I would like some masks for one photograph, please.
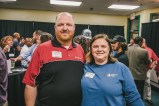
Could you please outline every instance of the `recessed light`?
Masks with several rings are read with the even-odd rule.
[[[50,0],[50,4],[60,5],[71,6],[80,6],[82,2],[68,1],[54,0]]]

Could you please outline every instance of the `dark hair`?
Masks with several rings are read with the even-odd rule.
[[[139,45],[140,47],[142,45],[143,39],[142,37],[138,36],[134,38],[134,43]]]
[[[106,34],[98,34],[94,36],[90,43],[90,50],[87,54],[86,56],[86,60],[88,64],[92,64],[96,62],[95,61],[93,57],[91,47],[94,41],[101,38],[105,39],[108,43],[110,49],[108,57],[108,61],[113,63],[114,62],[117,60],[111,56],[112,50],[111,44],[110,40]]]
[[[36,30],[34,31],[35,33],[36,34],[40,36],[41,35],[43,31],[41,30]]]
[[[119,48],[120,46],[123,52],[124,50],[124,52],[128,50],[127,44],[124,42],[119,42],[118,46],[119,44]]]
[[[40,38],[41,43],[43,43],[49,40],[52,40],[53,38],[53,37],[50,33],[44,32],[42,32]]]

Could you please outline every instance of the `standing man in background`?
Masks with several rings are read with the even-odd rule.
[[[55,21],[55,36],[53,40],[40,44],[34,53],[31,61],[24,77],[23,81],[26,85],[25,90],[25,98],[26,106],[34,106],[36,98],[36,96],[39,102],[40,106],[81,106],[82,93],[81,90],[81,78],[83,74],[83,67],[85,59],[84,51],[80,45],[73,42],[73,38],[75,29],[75,25],[71,14],[66,12],[61,12],[63,13],[58,14]]]
[[[127,54],[125,53],[127,50],[127,46],[126,41],[124,37],[120,35],[116,35],[116,37],[115,35],[111,42],[111,45],[113,49],[114,52],[115,50],[116,54],[114,55],[115,59],[116,57],[118,61],[124,64],[128,67],[129,67],[129,62]]]
[[[7,99],[7,92],[8,78],[7,62],[6,56],[5,55],[1,47],[0,48],[0,106],[8,106]]]
[[[138,36],[134,38],[134,44],[128,48],[128,52],[127,53],[129,61],[129,68],[134,78],[136,86],[140,94],[142,99],[143,99],[144,85],[146,79],[146,75],[148,70],[148,67],[147,67],[150,63],[149,56],[148,58],[148,53],[145,49],[141,48],[141,47],[143,43],[143,38],[139,36]]]
[[[158,57],[157,56],[152,49],[147,46],[146,41],[147,40],[143,39],[143,43],[141,47],[147,50],[148,51],[149,59],[150,59],[153,66],[150,66],[150,70],[149,68],[147,72],[147,77],[145,81],[144,92],[144,98],[147,103],[151,105],[153,105],[153,103],[151,99],[151,86],[150,81],[151,71],[152,71],[151,67],[155,67],[156,62],[157,64]]]

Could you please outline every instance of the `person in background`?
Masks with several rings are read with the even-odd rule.
[[[82,93],[81,90],[81,85],[80,81],[83,74],[83,67],[85,59],[84,51],[80,45],[73,42],[73,38],[75,29],[75,25],[71,14],[66,12],[62,12],[57,15],[55,22],[55,36],[53,40],[45,42],[45,43],[39,45],[37,49],[35,51],[32,58],[27,70],[23,79],[23,83],[27,84],[26,85],[25,90],[25,100],[26,106],[34,106],[37,96],[37,101],[39,102],[40,106],[81,106]]]
[[[85,29],[82,31],[82,35],[81,35],[74,37],[74,41],[77,43],[81,45],[84,50],[85,54],[89,52],[90,48],[89,49],[90,42],[92,38],[92,33],[90,29]]]
[[[16,33],[13,33],[13,44],[14,54],[15,56],[14,57],[20,56],[19,55],[21,50],[20,41],[20,34],[18,32],[14,32]],[[15,66],[21,66],[21,62],[20,61],[16,61],[18,62],[15,62]]]
[[[0,46],[0,106],[8,106],[7,99],[7,92],[8,78],[7,62],[7,61],[6,57],[4,53],[4,52]]]
[[[129,42],[128,46],[132,46],[134,43],[134,39],[132,37],[130,40],[130,44]]]
[[[50,33],[46,32],[42,32],[40,38],[40,44],[44,43],[45,42],[53,39],[53,37]]]
[[[20,47],[22,48],[24,46],[25,42],[25,38],[23,36],[20,40]]]
[[[12,46],[13,46],[13,37],[11,36],[5,36],[1,39],[0,44],[1,48],[2,48],[4,53],[5,53],[7,60],[14,57],[15,56],[15,52]]]
[[[126,104],[129,106],[144,106],[143,102],[142,101],[138,92],[132,76],[130,71],[127,66],[119,62],[114,58],[111,55],[112,50],[111,45],[111,43],[107,35],[103,34],[99,34],[95,36],[94,36],[90,44],[90,51],[86,56],[86,63],[84,66],[84,74],[81,80],[82,89],[83,97],[82,102],[82,106],[125,106]]]
[[[116,55],[115,53],[114,57],[117,58],[118,61],[124,64],[128,67],[129,67],[129,61],[126,53],[127,49],[127,46],[126,41],[124,37],[120,35],[118,35],[114,36],[114,37],[111,42],[111,44],[114,52],[115,51],[116,51]]]
[[[20,55],[15,58],[10,59],[14,61],[16,61],[14,62],[24,60],[31,61],[31,57],[32,57],[34,51],[40,43],[40,38],[42,32],[44,32],[40,30],[36,30],[35,32],[34,30],[33,37],[33,43],[34,43],[27,51],[24,55]]]
[[[153,105],[153,103],[151,99],[151,89],[150,78],[152,69],[150,69],[152,68],[148,69],[147,73],[147,77],[145,81],[144,92],[144,98],[147,103],[151,105]],[[153,50],[147,46],[146,41],[143,37],[143,43],[141,47],[147,50],[148,52],[149,59],[151,60],[151,67],[155,67],[158,59],[159,59]]]
[[[19,39],[20,41],[20,34],[18,32],[14,32],[16,33],[13,33],[13,48],[19,53],[20,53],[21,49]],[[19,55],[20,54],[18,54],[18,55]]]
[[[25,54],[29,49],[29,47],[31,47],[33,43],[32,39],[30,38],[26,38],[25,41],[24,45],[21,50],[20,55],[25,55]],[[21,66],[25,68],[28,67],[29,61],[27,58],[25,60],[21,60]]]
[[[143,99],[144,88],[144,84],[146,79],[146,75],[148,70],[148,67],[147,67],[151,62],[148,56],[148,54],[147,50],[146,50],[142,48],[141,47],[143,43],[143,38],[139,36],[138,36],[134,38],[134,44],[131,46],[129,46],[127,53],[129,61],[129,68],[134,78],[135,82],[135,83],[140,94],[142,99]]]
[[[16,58],[12,58],[11,60],[15,61],[19,60],[17,61],[21,60],[24,64],[22,64],[22,67],[27,68],[31,60],[33,53],[38,46],[43,43],[49,40],[52,40],[53,38],[53,36],[49,33],[45,32],[41,32],[40,38],[39,39],[41,40],[39,40],[37,45],[35,46],[33,47],[35,47],[33,51],[33,48],[29,47],[26,52],[25,52],[21,54],[19,54],[21,55]],[[31,52],[30,49],[31,48],[32,50],[32,52],[29,56],[28,53],[27,55],[28,51]],[[25,59],[22,58],[25,57]],[[30,46],[30,43],[29,44]]]
[[[158,82],[159,84],[159,60],[157,60],[157,64],[155,68],[156,73]]]

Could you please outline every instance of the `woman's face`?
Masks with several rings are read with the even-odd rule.
[[[13,43],[12,39],[8,39],[5,43],[5,45],[9,45],[10,47],[14,44]]]
[[[107,63],[108,59],[108,57],[110,49],[108,42],[103,38],[100,38],[96,40],[92,43],[91,50],[92,54],[96,64],[103,64]]]

